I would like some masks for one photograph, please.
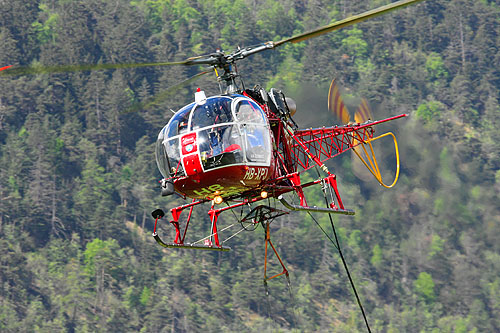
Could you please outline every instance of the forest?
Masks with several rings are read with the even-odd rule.
[[[212,73],[146,110],[124,113],[128,106],[150,98],[205,68],[169,66],[27,75],[0,75],[0,332],[362,332],[367,330],[338,253],[308,213],[293,212],[272,222],[272,239],[290,272],[290,289],[284,276],[271,280],[267,297],[263,283],[264,229],[241,233],[227,242],[231,252],[219,252],[163,249],[151,238],[154,222],[150,212],[159,207],[166,211],[185,202],[182,198],[161,196],[154,147],[158,133],[175,111],[193,100],[197,86],[210,95],[221,93]],[[351,110],[363,96],[369,101],[376,119],[408,112],[411,116],[376,127],[376,135],[391,130],[398,138],[402,172],[394,189],[384,189],[362,169],[350,151],[329,161],[328,168],[337,175],[340,194],[346,208],[355,210],[356,216],[334,217],[340,243],[373,332],[500,332],[500,118],[500,0],[428,0],[304,42],[257,54],[239,63],[238,69],[246,84],[279,89],[298,102],[296,121],[301,128],[338,124],[327,108],[328,86],[334,77],[343,88],[344,99]],[[293,36],[391,2],[385,0],[9,0],[0,2],[0,66],[47,66],[72,64],[141,63],[176,61],[222,49],[227,51]],[[385,180],[395,175],[394,148],[389,140],[374,144]],[[211,226],[206,207],[193,210],[192,238],[202,237]],[[311,205],[322,201],[321,189],[312,187],[305,193]],[[313,214],[320,226],[331,233],[328,215]],[[173,227],[162,219],[159,233],[172,237]],[[235,222],[233,214],[221,215],[221,227]],[[280,272],[280,265],[272,258],[269,269]]]

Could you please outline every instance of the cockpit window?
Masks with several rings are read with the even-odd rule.
[[[240,100],[237,104],[235,108],[235,114],[238,121],[242,123],[254,123],[265,124],[265,118],[262,112],[260,107],[256,104],[248,100]]]
[[[246,158],[248,162],[259,163],[269,163],[271,152],[269,136],[269,132],[266,127],[258,125],[244,124],[240,126],[246,154]]]
[[[241,95],[232,95],[230,96],[217,96],[208,98],[202,103],[192,103],[184,107],[177,112],[159,134],[156,149],[156,158],[159,169],[164,177],[182,177],[186,174],[183,168],[185,155],[198,154],[204,171],[232,165],[242,164],[259,165],[269,165],[272,153],[269,127],[264,112],[258,104]],[[195,152],[186,153],[181,146],[183,135],[191,132],[196,139],[197,148]]]
[[[168,169],[168,161],[166,155],[163,144],[165,127],[160,133],[157,140],[155,152],[157,165],[161,173],[164,178],[167,178],[169,174]]]
[[[196,129],[219,124],[232,122],[233,118],[231,112],[231,98],[225,97],[216,97],[207,99],[205,103],[197,105],[193,113],[191,121],[191,130],[196,130]]]
[[[195,103],[191,103],[175,113],[175,114],[170,121],[166,130],[166,137],[169,138],[182,134],[184,134],[187,130],[188,122],[190,113]]]
[[[270,160],[271,152],[269,131],[266,125],[266,119],[261,108],[255,103],[247,99],[235,100],[234,110],[239,126],[246,159],[246,161],[251,163],[268,164]]]
[[[167,127],[165,127],[160,133],[157,140],[155,152],[157,165],[161,173],[164,178],[168,178],[174,176],[184,176],[184,171],[180,162],[179,141],[178,137],[173,139],[165,140],[164,134],[165,134]]]
[[[200,152],[200,156],[204,170],[206,170],[222,166],[243,163],[243,143],[241,139],[241,135],[236,125],[223,125],[204,130],[198,131],[198,144]]]

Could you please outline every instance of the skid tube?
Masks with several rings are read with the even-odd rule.
[[[155,231],[152,235],[158,244],[165,248],[176,248],[191,249],[202,250],[221,251],[226,252],[231,250],[231,248],[229,247],[221,246],[221,247],[205,245],[185,244],[166,243],[162,241],[158,234]]]

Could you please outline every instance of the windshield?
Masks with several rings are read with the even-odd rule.
[[[167,156],[164,149],[163,143],[164,137],[164,133],[166,129],[166,127],[164,127],[160,133],[156,142],[155,151],[157,165],[159,170],[164,178],[168,178],[168,168],[169,170]]]
[[[214,97],[206,100],[206,102],[202,104],[197,105],[192,115],[190,128],[193,130],[209,126],[232,122],[233,118],[231,111],[231,105],[232,99],[228,97]]]
[[[156,146],[156,159],[159,170],[165,178],[176,176],[184,176],[183,162],[184,156],[195,154],[199,157],[204,171],[220,167],[237,164],[262,165],[269,165],[271,158],[271,140],[267,118],[259,105],[246,97],[239,95],[210,97],[200,104],[192,103],[184,107],[177,112],[159,134]],[[196,140],[195,151],[180,146],[185,133],[194,133]]]
[[[243,146],[240,133],[237,125],[223,125],[199,131],[198,134],[198,146],[200,151],[200,155],[203,167],[206,170],[222,166],[243,163]]]
[[[260,107],[255,103],[245,98],[244,98],[234,100],[234,112],[239,125],[241,135],[241,139],[245,153],[246,161],[250,163],[262,164],[266,164],[270,163],[271,151],[270,136],[265,115]]]
[[[160,133],[157,140],[155,152],[157,165],[161,173],[164,178],[169,178],[173,176],[183,176],[184,172],[181,161],[180,157],[179,144],[179,137],[173,138],[174,139],[165,140],[165,135],[163,134],[167,132],[167,127],[166,125]]]
[[[251,123],[266,124],[266,119],[261,108],[255,103],[246,99],[240,99],[235,101],[235,114],[238,122],[245,123]]]

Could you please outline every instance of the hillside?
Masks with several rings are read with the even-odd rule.
[[[269,283],[270,297],[266,297],[263,283],[264,229],[239,234],[227,243],[234,250],[227,253],[164,250],[150,237],[154,223],[149,213],[156,208],[167,210],[185,201],[173,197],[161,198],[153,143],[173,111],[192,101],[196,86],[211,94],[220,93],[215,79],[210,74],[145,111],[122,114],[129,105],[153,96],[203,69],[171,66],[0,77],[0,318],[1,332],[168,332],[293,332],[358,332],[366,329],[338,254],[308,214],[293,213],[272,223],[272,238],[290,272],[291,290],[281,277]],[[344,88],[346,103],[355,105],[361,96],[370,100],[376,119],[405,112],[411,116],[377,128],[377,133],[390,130],[397,134],[402,162],[400,180],[394,189],[386,190],[358,169],[350,152],[332,160],[328,166],[338,176],[341,195],[346,207],[357,211],[354,217],[335,217],[342,247],[374,332],[500,332],[500,32],[500,0],[428,0],[421,3],[305,42],[293,44],[242,61],[238,69],[248,86],[276,87],[295,99],[298,105],[297,121],[301,127],[320,126],[337,122],[325,107],[329,82],[335,77]],[[175,61],[221,49],[227,50],[291,36],[385,4],[391,1],[289,0],[114,0],[10,0],[0,4],[0,65],[48,65]],[[387,180],[394,172],[393,145],[388,141],[375,145]],[[193,238],[207,232],[210,222],[205,210],[193,211]],[[320,188],[306,191],[311,205],[322,200]],[[330,230],[328,216],[314,215],[325,229]],[[171,236],[172,227],[163,221],[159,232]],[[221,226],[233,223],[231,213],[222,218]]]

